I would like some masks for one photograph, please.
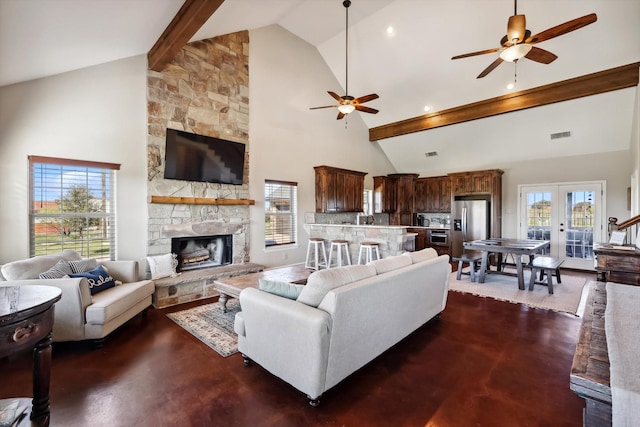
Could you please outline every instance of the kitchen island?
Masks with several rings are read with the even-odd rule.
[[[349,251],[351,258],[353,264],[357,263],[360,243],[364,241],[379,243],[379,249],[381,258],[398,255],[413,247],[413,240],[415,237],[415,233],[407,233],[408,226],[380,225],[329,224],[305,224],[304,227],[311,238],[321,238],[325,240],[325,244],[328,252],[330,241],[338,239],[347,240],[349,243]]]

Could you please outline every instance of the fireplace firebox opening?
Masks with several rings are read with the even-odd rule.
[[[194,236],[171,238],[171,251],[177,255],[178,265],[176,269],[178,272],[204,268],[208,268],[232,264],[233,244],[233,239],[231,234],[226,235],[206,236]]]

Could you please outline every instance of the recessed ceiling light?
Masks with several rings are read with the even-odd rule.
[[[394,28],[392,26],[388,26],[386,30],[387,34],[391,34],[390,35],[394,33]]]
[[[510,90],[514,88],[515,86],[516,85],[512,82],[511,82],[506,86],[508,90]]]
[[[424,110],[426,112],[432,111],[431,110],[431,106],[429,105],[425,105]]]

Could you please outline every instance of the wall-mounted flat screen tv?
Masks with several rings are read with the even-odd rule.
[[[186,132],[167,128],[166,137],[165,167],[164,178],[179,180],[243,185],[243,178],[245,151],[245,144]]]

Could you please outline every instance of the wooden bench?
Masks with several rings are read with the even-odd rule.
[[[534,287],[534,284],[547,284],[549,294],[553,294],[553,285],[552,276],[555,275],[559,285],[561,282],[561,278],[559,268],[564,261],[564,259],[557,258],[549,256],[538,256],[533,259],[529,265],[532,268],[529,286],[529,291],[533,291]],[[536,272],[540,270],[540,281],[536,281]],[[547,282],[542,282],[546,273],[547,277]]]
[[[482,259],[482,256],[478,254],[464,253],[459,257],[453,257],[452,260],[458,263],[458,266],[456,280],[461,280],[461,274],[470,275],[471,282],[475,282],[476,278],[475,273],[480,267],[480,263]],[[463,272],[462,270],[465,263],[469,263],[469,272]]]

